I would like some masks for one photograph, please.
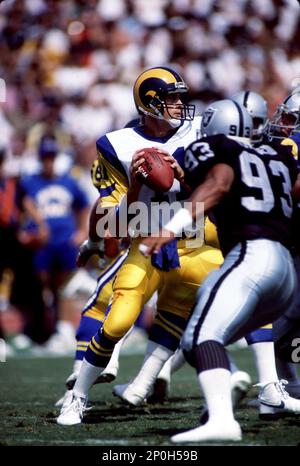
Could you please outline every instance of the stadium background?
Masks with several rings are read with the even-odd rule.
[[[68,160],[80,167],[83,184],[91,186],[88,180],[91,163],[95,157],[95,140],[103,133],[119,128],[136,115],[132,97],[132,85],[137,75],[147,67],[165,64],[175,67],[182,73],[190,88],[190,95],[200,112],[210,100],[226,97],[242,89],[251,89],[260,93],[268,100],[271,115],[277,106],[300,80],[300,52],[299,3],[295,0],[70,0],[61,2],[54,0],[5,0],[0,6],[0,77],[6,82],[6,100],[0,103],[0,148],[6,149],[6,175],[20,176],[25,165],[31,166],[36,158],[36,149],[40,138],[46,128],[54,131]],[[36,428],[36,421],[29,421],[27,409],[32,400],[29,396],[21,410],[22,414],[13,427],[9,438],[24,430],[25,435],[16,436],[23,445],[25,436]],[[51,375],[44,376],[50,391],[41,402],[49,403],[59,395],[68,361],[61,360],[59,367],[52,363],[53,374],[57,369],[60,379],[56,386],[51,385]],[[7,368],[10,382],[7,387],[8,416],[14,421],[15,416],[9,395],[15,384],[15,370],[24,376],[22,360],[13,362]],[[20,327],[19,315],[9,310],[1,315],[7,331],[12,332]],[[44,363],[27,362],[27,369],[37,376]],[[271,439],[282,439],[282,428],[288,426],[277,424],[278,433],[267,432]],[[53,427],[43,440],[47,444],[53,436]],[[47,424],[47,412],[43,406],[41,417]],[[23,396],[14,392],[15,405]],[[96,194],[88,189],[91,204]],[[252,432],[258,428],[253,420]],[[48,417],[51,421],[54,415],[50,413]],[[245,417],[252,420],[247,411]],[[249,366],[249,357],[244,356]],[[33,388],[28,384],[28,393]],[[0,368],[4,372],[4,363]]]

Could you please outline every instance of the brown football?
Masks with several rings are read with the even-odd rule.
[[[145,160],[139,167],[139,177],[140,181],[151,189],[157,192],[164,192],[169,191],[173,184],[174,178],[174,173],[173,169],[168,161],[164,160],[164,155],[159,152],[156,148],[145,148],[143,156]]]

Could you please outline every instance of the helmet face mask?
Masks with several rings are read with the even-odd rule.
[[[288,137],[300,132],[300,93],[298,92],[287,97],[284,102],[277,107],[276,111],[269,124],[268,131],[268,136],[270,140],[274,139],[278,139],[280,140]]]
[[[268,127],[268,125],[269,121],[262,118],[257,117],[253,117],[255,118],[252,118],[253,124],[252,138],[251,138],[254,142],[258,142],[262,140],[265,133]]]
[[[139,113],[145,115],[162,120],[167,121],[170,125],[175,127],[180,125],[182,121],[189,121],[193,120],[195,112],[195,106],[190,104],[184,104],[184,98],[188,91],[188,87],[179,74],[173,70],[163,67],[152,68],[142,73],[137,79],[134,85],[134,99],[136,107]]]
[[[182,121],[192,121],[194,117],[195,110],[195,106],[187,104],[184,101],[185,94],[177,92],[175,93],[171,93],[167,94],[165,98],[162,102],[162,112],[163,118],[168,120],[169,123],[173,126],[179,126]]]

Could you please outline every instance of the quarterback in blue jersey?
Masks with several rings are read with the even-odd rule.
[[[71,425],[80,423],[86,406],[88,391],[96,379],[109,362],[114,346],[127,332],[137,319],[145,302],[158,290],[157,314],[150,336],[144,362],[140,372],[131,384],[116,394],[136,404],[143,403],[164,363],[176,349],[194,303],[196,289],[210,271],[218,267],[223,259],[220,251],[209,243],[208,235],[216,245],[216,235],[214,226],[208,221],[206,225],[206,242],[199,245],[199,239],[182,239],[151,260],[144,258],[139,249],[140,239],[151,231],[152,215],[149,222],[141,225],[138,237],[134,237],[128,257],[120,269],[115,279],[111,307],[101,331],[94,336],[89,346],[73,391],[73,400],[68,409],[61,412],[57,422],[63,425]],[[183,103],[188,87],[176,71],[161,66],[144,71],[137,79],[134,85],[134,102],[143,122],[139,125],[108,133],[97,141],[97,147],[101,172],[101,184],[100,189],[101,209],[108,209],[110,216],[117,224],[123,210],[128,215],[127,207],[137,201],[143,202],[150,213],[153,201],[172,203],[177,199],[185,199],[188,195],[181,186],[180,179],[183,174],[182,167],[185,148],[198,136],[200,125],[200,117],[194,117],[194,106]],[[154,146],[160,149],[175,171],[175,180],[170,190],[158,199],[154,191],[138,182],[139,167],[143,159],[143,149]]]

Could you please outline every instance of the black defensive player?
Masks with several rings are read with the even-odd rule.
[[[292,258],[289,250],[292,244],[291,223],[293,208],[292,188],[294,184],[294,194],[300,195],[300,183],[296,182],[297,176],[296,165],[288,150],[276,143],[266,144],[253,148],[248,139],[252,125],[249,116],[242,107],[231,101],[214,102],[203,115],[202,131],[209,135],[192,144],[186,152],[185,163],[187,173],[186,180],[194,190],[189,207],[179,210],[158,236],[145,239],[143,245],[148,254],[157,252],[161,246],[175,236],[195,218],[197,202],[204,202],[205,212],[212,211],[216,221],[220,244],[226,259],[220,269],[211,273],[199,289],[196,306],[183,338],[183,347],[195,364],[202,390],[205,396],[210,418],[205,425],[171,438],[173,442],[183,442],[217,440],[241,440],[241,428],[234,418],[231,402],[229,361],[224,346],[242,337],[250,331],[272,321],[285,312],[291,303],[296,289],[296,277]],[[300,412],[300,402],[288,396],[281,382],[266,385],[260,396],[260,402],[272,406],[282,406],[294,412]]]

